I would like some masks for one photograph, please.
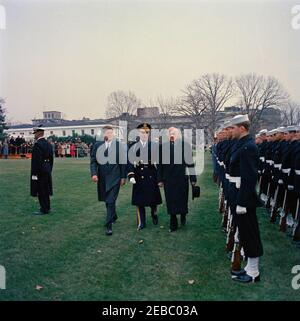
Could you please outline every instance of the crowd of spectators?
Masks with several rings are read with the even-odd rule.
[[[87,144],[78,139],[62,142],[54,141],[50,138],[49,141],[53,147],[53,152],[56,158],[73,158],[84,157],[89,156],[90,150],[92,144]],[[34,144],[34,140],[27,140],[27,142],[23,136],[13,137],[14,136],[9,136],[3,140],[5,141],[0,141],[0,158],[4,158],[6,159],[12,156],[18,156],[23,157],[30,156]]]

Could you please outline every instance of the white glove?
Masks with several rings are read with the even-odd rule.
[[[281,178],[280,180],[279,178],[278,183],[282,185],[283,184],[283,180]]]
[[[136,184],[136,181],[134,177],[133,177],[131,178],[130,178],[129,182],[133,184]]]
[[[38,177],[36,175],[32,175],[32,178],[30,179],[34,180],[38,180]]]
[[[290,185],[288,185],[288,190],[294,190],[294,186]]]
[[[237,205],[236,208],[236,213],[239,214],[243,214],[247,213],[247,211],[246,207],[244,207]]]

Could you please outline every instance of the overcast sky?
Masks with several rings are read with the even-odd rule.
[[[0,4],[4,5],[6,10],[6,30],[0,30],[0,97],[5,97],[9,120],[24,122],[28,122],[35,117],[41,117],[44,110],[58,110],[64,112],[67,119],[79,119],[83,117],[98,118],[104,117],[108,94],[116,90],[131,90],[146,104],[159,95],[168,97],[180,95],[183,88],[192,80],[204,73],[218,72],[233,76],[243,73],[251,72],[278,77],[294,100],[300,100],[300,30],[294,30],[291,26],[291,9],[298,1],[195,1],[166,1],[62,0],[0,0]]]

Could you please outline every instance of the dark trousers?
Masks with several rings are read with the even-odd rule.
[[[170,215],[170,229],[172,230],[176,230],[178,227],[178,223],[177,216],[175,215]],[[180,214],[181,220],[181,222],[185,222],[186,218],[186,214]]]
[[[247,257],[253,258],[263,256],[263,249],[259,229],[256,213],[256,208],[247,208],[247,213],[243,214],[236,214],[236,210],[235,206],[232,206],[231,209],[233,213],[237,227],[238,227],[239,233],[240,243],[244,250],[246,258]]]
[[[137,206],[137,224],[138,228],[145,228],[146,226],[146,213],[145,206]],[[152,217],[156,215],[157,215],[157,207],[155,204],[154,206],[150,206],[151,210],[151,215]]]
[[[50,210],[50,198],[48,188],[43,188],[43,187],[39,189],[38,194],[38,198],[40,206],[40,211],[44,213],[48,213]]]
[[[106,217],[105,226],[109,228],[111,228],[115,217],[116,217],[116,207],[115,202],[111,203],[106,203],[107,214]]]

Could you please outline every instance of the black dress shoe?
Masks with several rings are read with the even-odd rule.
[[[243,269],[242,269],[238,271],[233,271],[232,269],[231,274],[233,276],[240,276],[246,274],[246,271]]]
[[[152,217],[152,221],[154,225],[157,225],[158,223],[158,215],[153,215]]]
[[[116,223],[116,222],[118,218],[118,216],[116,214],[113,218],[112,223]]]
[[[112,229],[111,228],[107,228],[106,233],[107,236],[111,236],[112,234]]]
[[[173,232],[177,231],[177,228],[170,228],[169,231],[170,233]]]
[[[254,278],[250,276],[247,273],[236,277],[232,277],[233,280],[241,283],[251,283],[249,282],[253,283],[261,281],[260,280],[260,275],[258,275],[258,276]]]
[[[37,211],[32,214],[36,215],[45,215],[49,213],[47,212]]]

